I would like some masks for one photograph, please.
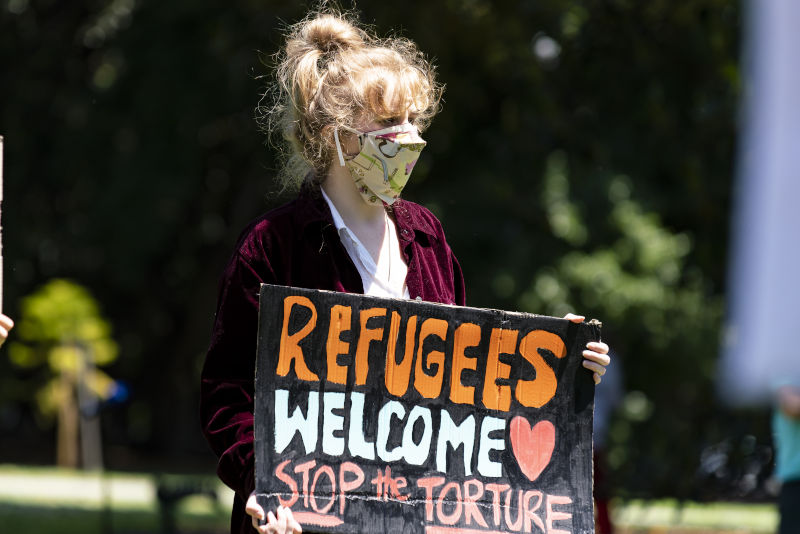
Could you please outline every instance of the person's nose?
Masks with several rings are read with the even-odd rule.
[[[399,123],[403,125],[409,124],[409,111],[405,109],[400,118],[403,120]]]

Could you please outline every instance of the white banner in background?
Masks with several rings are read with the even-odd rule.
[[[747,6],[744,67],[745,83],[743,126],[740,148],[737,187],[735,195],[730,276],[728,288],[729,303],[720,376],[720,392],[726,400],[734,404],[769,403],[774,386],[781,380],[800,380],[800,198],[800,30],[800,3],[796,0],[751,0]]]

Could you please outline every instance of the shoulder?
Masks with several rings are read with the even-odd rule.
[[[293,228],[293,222],[297,209],[297,199],[294,200],[264,213],[250,222],[240,234],[235,247],[235,253],[241,258],[247,261],[252,262],[264,257],[266,252],[274,247],[281,238],[287,236],[287,232]]]
[[[237,242],[236,251],[243,258],[250,261],[256,261],[273,253],[287,252],[295,245],[301,242],[306,231],[311,226],[323,224],[331,218],[323,199],[302,192],[297,198],[280,206],[266,212],[249,223],[241,233]]]
[[[300,201],[299,197],[295,199],[263,213],[259,216],[249,222],[240,235],[239,242],[244,242],[257,236],[268,235],[289,227],[294,226],[298,218],[302,218],[298,205]]]

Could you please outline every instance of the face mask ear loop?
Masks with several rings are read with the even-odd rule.
[[[339,158],[340,166],[344,167],[345,165],[345,160],[344,160],[342,151],[338,134],[338,126],[334,131],[335,142],[337,150],[338,158]]]

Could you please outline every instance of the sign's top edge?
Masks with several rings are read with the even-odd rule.
[[[454,304],[447,304],[435,302],[425,301],[420,298],[414,299],[409,299],[393,297],[379,297],[370,295],[353,293],[346,293],[323,289],[315,289],[262,283],[260,287],[273,287],[293,291],[304,291],[326,293],[340,295],[351,295],[371,299],[386,301],[397,301],[403,303],[411,303],[428,304],[438,306],[456,307],[501,315],[507,315],[512,317],[552,319],[558,321],[569,321],[568,319],[529,312],[504,310],[493,308],[484,308],[469,306],[458,306]],[[583,324],[594,325],[601,327],[602,323],[596,319],[591,319]]]

